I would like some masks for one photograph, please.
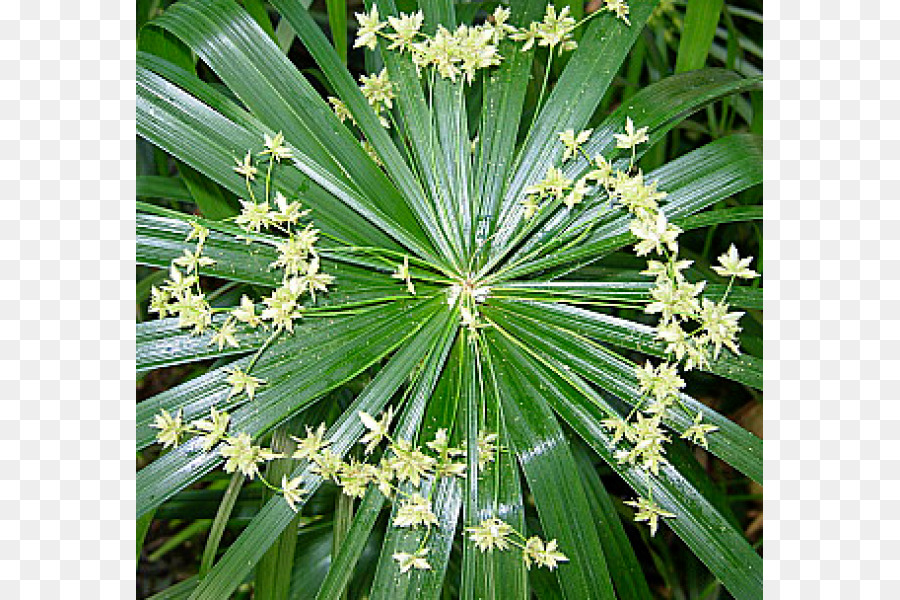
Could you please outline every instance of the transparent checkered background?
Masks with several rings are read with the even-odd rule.
[[[900,82],[900,5],[892,2],[767,2],[766,9],[766,334],[766,594],[771,598],[900,598],[900,482],[900,392],[900,295],[898,291],[900,220]],[[0,397],[0,591],[5,598],[126,598],[134,594],[133,330],[134,20],[129,0],[3,2],[0,19],[0,177],[4,191],[0,225]]]

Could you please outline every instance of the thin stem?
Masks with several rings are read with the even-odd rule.
[[[541,87],[537,101],[533,112],[526,139],[530,137],[532,131],[538,115],[542,107],[552,65],[553,53],[553,47],[550,47],[548,58],[545,68]]]
[[[274,341],[281,333],[283,329],[279,328],[272,333],[252,357],[247,366],[245,373],[249,374],[262,354]]]
[[[250,184],[250,178],[249,176],[245,176],[245,181],[249,196],[253,203],[256,204],[258,203],[256,199],[255,195]]]
[[[275,160],[274,155],[270,157],[269,162],[267,169],[265,184],[265,201],[268,202],[270,194],[270,186],[272,171]]]
[[[224,494],[211,528],[201,560],[199,571],[199,578],[203,579],[212,568],[225,527],[235,504],[244,480],[243,474],[239,471],[235,471]]]

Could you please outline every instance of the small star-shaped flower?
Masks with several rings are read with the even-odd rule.
[[[643,127],[636,130],[633,122],[630,116],[626,118],[625,134],[612,134],[617,141],[617,147],[624,149],[633,149],[639,144],[650,141],[647,134],[649,127]]]

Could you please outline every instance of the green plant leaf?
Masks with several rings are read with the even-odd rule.
[[[533,495],[546,540],[557,539],[561,551],[569,558],[569,562],[561,564],[557,573],[560,586],[567,599],[615,598],[604,554],[595,527],[572,527],[572,523],[591,523],[590,508],[566,439],[549,407],[522,376],[522,369],[528,366],[515,360],[515,356],[501,350],[490,331],[486,336],[489,367],[497,382],[504,422],[514,451]]]
[[[734,73],[723,69],[707,69],[700,71],[669,77],[642,90],[622,105],[595,128],[585,147],[585,153],[591,157],[602,155],[616,162],[618,168],[627,168],[627,161],[623,159],[615,161],[618,152],[613,135],[622,131],[627,117],[632,117],[638,125],[648,127],[649,142],[637,153],[639,157],[660,140],[675,126],[692,113],[718,99],[758,88],[761,81],[743,79]],[[598,196],[593,204],[589,203],[572,218],[557,211],[562,202],[557,201],[530,222],[522,224],[519,203],[521,193],[515,198],[504,202],[496,245],[504,244],[518,226],[521,230],[516,239],[523,240],[532,232],[543,229],[542,235],[532,237],[524,244],[520,254],[528,253],[545,238],[555,234],[567,227],[577,229],[599,217],[609,217],[606,198]],[[562,167],[566,176],[574,179],[585,173],[590,166],[583,156],[578,156]],[[504,254],[493,256],[488,266],[499,263]],[[659,188],[668,192],[670,183],[660,180]],[[534,175],[535,180],[543,177],[544,171]],[[554,148],[561,149],[561,145],[554,139]],[[650,182],[655,175],[651,173],[646,177]],[[506,253],[511,252],[513,246],[506,246]]]
[[[636,556],[611,499],[595,469],[588,451],[580,444],[570,444],[579,470],[579,474],[590,505],[593,521],[596,525],[618,597],[624,600],[648,600],[653,598]]]
[[[156,198],[177,200],[185,202],[189,202],[193,201],[193,197],[182,180],[178,178],[161,176],[143,175],[136,178],[136,196],[139,198]]]
[[[491,295],[496,298],[529,300],[603,306],[606,302],[611,306],[632,303],[644,304],[651,300],[650,290],[654,284],[650,281],[558,281],[539,281],[505,282],[492,288]],[[744,286],[733,286],[728,292],[728,302],[732,307],[755,309],[761,310],[763,305],[763,289]],[[722,284],[708,284],[701,295],[717,302],[723,297],[729,286]]]
[[[715,141],[670,162],[646,176],[647,181],[657,181],[660,189],[667,191],[668,195],[661,209],[667,218],[678,223],[677,219],[692,215],[732,195],[762,182],[762,162],[760,139],[750,135],[733,135]],[[521,260],[499,273],[505,279],[531,274],[553,267],[568,265],[562,275],[596,260],[606,252],[624,246],[632,240],[627,232],[631,217],[618,208],[610,213],[606,201],[573,221],[569,228],[574,232],[570,238],[585,230],[592,220],[609,213],[611,219],[595,227],[576,245],[555,250],[548,256]],[[615,236],[624,236],[612,243]]]
[[[344,316],[305,320],[295,323],[295,336],[283,336],[270,347],[271,355],[262,358],[255,369],[267,380],[269,389],[282,384],[293,377],[299,377],[307,383],[314,380],[313,373],[302,373],[303,369],[311,368],[330,354],[361,340],[370,339],[367,336],[378,329],[378,322],[394,323],[399,327],[415,326],[421,310],[421,303],[394,303],[359,314],[348,313]],[[149,428],[155,414],[164,409],[173,414],[182,409],[185,419],[195,419],[208,412],[211,406],[236,406],[243,403],[243,399],[229,399],[229,387],[224,381],[227,369],[233,366],[245,367],[249,360],[249,356],[208,372],[139,403],[137,407],[137,444],[139,450],[153,442],[156,432]],[[374,342],[385,340],[384,335],[379,335],[370,340]],[[266,391],[260,390],[259,399]],[[285,389],[295,389],[286,384]]]
[[[288,596],[294,571],[295,552],[298,546],[297,530],[302,518],[297,514],[294,519],[274,541],[271,547],[263,556],[256,568],[254,580],[254,600],[280,600]],[[321,409],[306,412],[278,426],[273,434],[271,448],[290,457],[298,445],[291,439],[290,435],[301,430],[301,424],[314,428],[318,426],[317,422],[325,411]],[[266,467],[266,478],[277,485],[298,466],[300,460],[285,460],[268,463]],[[264,497],[267,502],[275,494],[270,490],[264,490]]]
[[[149,600],[186,600],[197,586],[199,582],[198,577],[195,575],[171,586],[165,590],[152,596]]]
[[[385,503],[385,499],[376,488],[370,487],[362,501],[357,508],[349,530],[337,554],[333,557],[327,574],[316,596],[316,600],[339,600],[354,574],[356,566]]]
[[[342,0],[326,0],[326,7],[328,15],[329,24],[334,47],[343,64],[347,63],[347,8],[346,3]]]
[[[558,133],[570,129],[579,131],[585,128],[658,0],[632,0],[629,4],[631,25],[627,26],[608,10],[593,19],[535,121],[519,151],[501,204],[497,230],[504,231],[509,227],[508,213],[517,211],[525,187],[543,178],[548,167],[557,163],[563,151],[562,145],[558,142]],[[504,249],[502,235],[490,249]]]
[[[195,245],[185,240],[192,223],[211,229],[204,252],[217,262],[202,271],[219,324],[244,293],[258,302],[284,279],[271,265],[284,238],[278,231],[249,234],[232,222],[239,198],[269,196],[262,176],[248,183],[232,170],[235,160],[262,149],[262,138],[283,130],[295,157],[278,168],[272,188],[310,207],[323,271],[337,278],[329,292],[306,300],[292,335],[240,327],[238,349],[209,346],[212,331],[194,337],[170,318],[138,325],[138,371],[195,363],[172,372],[186,379],[137,405],[137,449],[154,443],[153,418],[163,409],[190,422],[215,408],[231,413],[233,431],[244,431],[277,449],[300,424],[326,421],[335,453],[345,457],[364,431],[358,410],[376,414],[389,404],[403,408],[392,434],[422,445],[443,427],[468,454],[466,479],[440,479],[431,489],[439,524],[429,532],[381,527],[393,511],[373,486],[358,506],[313,473],[306,462],[287,460],[266,464],[268,480],[299,476],[307,493],[301,517],[260,483],[227,495],[218,451],[201,452],[198,438],[167,450],[138,473],[138,516],[145,527],[152,518],[210,523],[222,505],[215,538],[226,524],[239,535],[221,555],[212,539],[199,576],[171,587],[162,597],[220,600],[232,596],[332,600],[348,598],[541,598],[646,600],[654,593],[706,597],[723,585],[738,600],[761,599],[761,560],[742,534],[746,513],[693,456],[698,450],[678,439],[697,410],[720,429],[709,436],[709,453],[727,462],[727,482],[744,486],[762,477],[762,441],[686,394],[664,418],[672,441],[658,477],[619,461],[601,419],[626,414],[641,401],[635,371],[636,354],[664,357],[664,348],[637,313],[650,298],[644,260],[630,251],[629,215],[599,191],[570,211],[551,201],[530,221],[519,218],[521,192],[560,162],[560,130],[594,128],[584,149],[626,169],[631,153],[614,147],[627,116],[651,136],[636,152],[649,180],[668,193],[662,211],[685,231],[761,218],[762,153],[759,137],[733,133],[757,128],[762,82],[724,69],[698,69],[666,77],[677,43],[661,26],[643,27],[657,0],[631,0],[630,28],[601,6],[576,33],[579,49],[548,61],[545,46],[522,53],[510,38],[501,44],[502,62],[468,82],[446,80],[414,65],[409,52],[362,49],[347,71],[349,6],[329,0],[310,13],[308,0],[164,0],[165,13],[142,6],[137,76],[140,174],[137,231],[141,317],[152,285],[161,285],[172,260]],[[698,0],[678,51],[678,63],[719,64],[753,73],[757,49],[726,12],[727,47],[716,42],[712,11],[701,10],[722,0]],[[479,552],[463,530],[491,517],[501,518],[523,534],[555,539],[571,560],[553,571],[525,564],[519,551]],[[755,282],[729,291],[731,305],[754,310],[740,339],[751,355],[723,354],[708,371],[759,390],[762,380],[760,325],[761,287]],[[377,5],[382,18],[423,9],[426,32],[481,22],[497,3],[444,0],[364,0],[362,11]],[[683,237],[681,256],[696,261],[686,275],[691,281],[707,278],[722,233],[753,250],[759,228],[751,223],[749,234],[732,226],[713,228],[701,253],[702,232]],[[652,541],[643,525],[622,527],[633,514],[619,502],[624,484],[675,514]],[[385,129],[356,83],[357,68],[373,73],[387,67],[396,97]],[[226,371],[252,363],[252,373],[267,380],[252,399],[231,393]],[[511,22],[522,28],[541,18],[547,0],[511,0]],[[432,568],[400,574],[393,553],[427,547]],[[497,433],[501,451],[479,472],[477,438],[481,432]],[[331,93],[344,101],[354,119],[342,124],[324,98]],[[667,528],[675,532],[695,555],[671,556]],[[588,162],[580,155],[561,166],[570,179],[587,172]],[[411,294],[394,274],[407,258],[416,292]],[[708,284],[704,296],[718,300],[727,286]],[[484,301],[469,297],[480,285],[491,289]],[[529,79],[547,78],[547,99]],[[478,312],[472,324],[454,298]],[[706,118],[685,119],[706,106]],[[649,543],[635,554],[637,536]]]
[[[338,599],[349,583],[352,573],[352,568],[358,560],[366,540],[369,536],[385,501],[384,497],[376,487],[371,485],[354,519],[344,545],[333,562],[316,598],[316,600]],[[445,370],[444,366],[450,353],[455,331],[455,327],[447,327],[437,347],[441,350],[429,355],[393,434],[407,440],[414,437],[423,419],[428,399],[431,394],[445,393],[454,372]]]
[[[702,68],[705,64],[709,49],[715,35],[724,0],[694,0],[688,3],[684,19],[684,25],[681,35],[678,49],[675,69],[676,73],[680,73]]]
[[[449,248],[445,233],[437,224],[437,219],[427,200],[422,186],[401,156],[397,148],[371,108],[356,83],[347,71],[341,67],[340,59],[308,12],[296,3],[285,0],[274,0],[275,4],[297,32],[303,43],[319,65],[340,98],[344,101],[366,138],[373,146],[400,190],[417,201],[409,203],[435,245],[445,253]]]
[[[269,334],[259,329],[255,330],[243,324],[239,325],[236,337],[242,346],[238,348],[226,347],[221,350],[210,344],[212,333],[208,332],[200,336],[194,335],[178,326],[176,318],[151,321],[139,324],[137,328],[136,354],[137,372],[142,373],[152,369],[212,358],[216,358],[248,353],[262,346]],[[217,315],[213,320],[213,326],[220,326],[226,319],[225,315]]]
[[[243,182],[231,171],[236,159],[249,149],[261,145],[261,133],[275,134],[271,131],[261,130],[253,131],[232,121],[176,86],[138,64],[137,72],[138,95],[137,100],[137,122],[139,135],[180,159],[236,194],[244,194]],[[320,228],[358,245],[397,248],[396,243],[340,201],[321,190],[317,193],[307,177],[298,171],[288,167],[275,186],[291,196],[302,190],[308,203],[314,207],[316,223]]]
[[[238,209],[223,193],[219,186],[186,164],[180,164],[178,168],[181,178],[197,205],[201,214],[208,219],[221,220],[234,216],[238,213]]]
[[[502,55],[507,57],[496,70],[485,77],[481,119],[478,131],[478,154],[473,181],[480,183],[475,188],[475,201],[477,221],[473,225],[472,233],[476,247],[482,246],[487,240],[489,229],[496,219],[501,196],[506,183],[506,176],[514,158],[515,147],[527,86],[522,84],[530,75],[533,63],[534,51],[521,52],[516,49],[516,43],[506,39],[499,48]],[[546,0],[517,0],[510,3],[511,12],[510,21],[517,26],[526,26],[532,21],[540,19],[546,4]]]
[[[379,55],[394,85],[398,118],[404,133],[409,136],[411,157],[415,165],[414,169],[428,194],[428,206],[435,222],[439,223],[447,243],[450,262],[458,268],[461,264],[461,233],[452,225],[456,222],[451,210],[452,200],[448,195],[451,185],[448,165],[437,157],[440,152],[435,116],[427,103],[417,70],[409,57],[385,50],[381,44]],[[384,18],[397,15],[398,11],[392,0],[375,0],[368,5],[375,4]]]
[[[260,27],[272,40],[277,42],[276,34],[273,26],[268,14],[264,0],[243,0],[244,9],[247,11]]]
[[[511,452],[498,452],[495,461],[487,464],[477,477],[467,476],[464,515],[466,527],[478,526],[484,519],[497,518],[503,520],[518,531],[525,531],[524,505],[517,466]],[[465,403],[468,473],[478,473],[478,437],[481,432],[498,434],[497,447],[509,448],[511,443],[503,420],[496,379],[485,367],[481,350],[467,345],[468,360],[463,361],[464,368],[462,392]],[[463,568],[460,596],[463,600],[504,597],[512,600],[528,598],[528,584],[524,562],[515,552],[481,552],[470,542],[466,541],[463,550]]]
[[[456,531],[456,525],[461,505],[461,486],[456,478],[441,478],[423,485],[419,492],[432,501],[432,510],[439,523],[426,530],[389,527],[385,536],[371,591],[372,600],[389,600],[404,598],[412,600],[438,598],[441,593],[448,559]],[[427,404],[417,403],[410,407],[410,413],[417,416],[422,425],[409,427],[412,423],[394,433],[395,437],[403,438],[420,445],[431,439],[438,429],[445,428],[449,432],[451,445],[457,445],[459,436],[455,428],[460,389],[458,369],[464,364],[456,360],[457,365],[443,370]],[[431,566],[429,570],[413,569],[401,574],[392,556],[397,552],[413,553],[421,548],[427,549],[427,559]],[[394,519],[401,501],[398,497],[393,504],[390,520]],[[404,492],[410,493],[414,490],[409,483],[400,487]]]

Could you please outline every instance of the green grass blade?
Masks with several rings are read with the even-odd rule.
[[[344,125],[340,123],[326,102],[245,12],[229,0],[187,0],[176,4],[154,23],[169,30],[190,45],[244,103],[264,122],[276,129],[282,130],[299,155],[295,163],[318,182],[349,189],[342,200],[353,202],[355,210],[364,209],[368,218],[408,246],[427,251],[431,248],[427,238],[405,201],[390,181],[366,153]]]
[[[451,185],[449,167],[444,161],[438,159],[441,152],[436,123],[440,116],[435,114],[426,99],[422,81],[416,68],[409,57],[386,49],[385,44],[379,44],[380,57],[387,69],[395,91],[397,108],[396,113],[404,131],[409,137],[411,154],[416,170],[428,196],[430,207],[436,221],[443,230],[450,245],[450,260],[459,268],[462,264],[462,238],[454,224],[456,211],[449,195]],[[392,0],[374,0],[370,4],[375,4],[383,18],[398,15],[398,9]]]
[[[334,47],[342,63],[346,65],[348,52],[347,31],[347,6],[345,0],[326,0],[326,8]]]
[[[479,184],[475,186],[476,221],[473,230],[475,247],[480,247],[486,240],[497,217],[497,211],[506,182],[507,173],[514,159],[515,147],[527,87],[524,83],[531,75],[534,51],[520,52],[517,48],[517,43],[511,40],[503,40],[499,51],[505,58],[502,64],[485,77],[483,101],[480,124],[478,130],[478,153],[473,180]],[[532,21],[540,19],[546,5],[546,0],[519,0],[511,3],[510,22],[517,26],[525,26]]]
[[[453,82],[440,77],[433,79],[433,96],[432,115],[437,135],[438,150],[436,160],[447,165],[448,176],[446,189],[437,196],[439,202],[443,202],[446,214],[456,217],[451,222],[450,235],[457,248],[467,257],[472,228],[471,181],[472,155],[466,107],[466,92],[470,86],[461,78]],[[424,30],[432,35],[440,25],[453,32],[457,22],[453,0],[421,0],[420,4],[425,16]]]
[[[688,3],[684,19],[684,26],[682,31],[677,54],[675,72],[680,73],[702,68],[706,64],[707,56],[717,28],[724,0],[693,0]]]
[[[142,550],[145,539],[153,520],[156,511],[149,511],[136,520],[136,552],[137,560],[140,560]]]
[[[229,200],[218,185],[186,164],[179,164],[178,168],[180,176],[197,206],[201,215],[212,220],[222,220],[237,215],[239,211],[235,203]]]
[[[355,566],[385,502],[385,498],[374,486],[370,486],[354,519],[344,544],[333,561],[328,573],[319,590],[316,600],[337,600],[349,584]],[[423,369],[419,375],[410,398],[394,431],[394,435],[407,439],[413,438],[423,419],[428,401],[437,389],[446,387],[452,371],[448,372],[445,368],[453,343],[456,332],[456,325],[449,320],[440,340],[435,344],[435,351],[429,353]]]
[[[210,531],[200,562],[199,575],[201,579],[206,575],[214,562],[221,539],[245,478],[241,472],[235,472],[232,476],[226,489]]]
[[[139,198],[156,198],[177,200],[185,202],[193,202],[193,197],[187,188],[184,182],[180,178],[148,175],[138,176],[136,180],[136,196]]]
[[[645,88],[620,107],[595,128],[584,149],[588,156],[602,155],[615,162],[618,158],[618,168],[626,168],[627,160],[622,158],[621,150],[617,150],[614,134],[622,131],[627,116],[631,116],[639,126],[649,127],[649,142],[640,148],[638,158],[663,139],[669,131],[688,116],[713,101],[757,88],[761,83],[757,80],[746,80],[732,72],[720,69],[706,69],[701,71],[670,77]],[[527,223],[522,223],[520,206],[516,205],[507,206],[500,226],[507,234],[498,236],[497,244],[504,244],[516,228],[520,229],[504,253],[495,256],[488,265],[496,265],[522,241],[522,248],[514,259],[533,250],[567,228],[577,228],[598,217],[606,216],[608,201],[599,195],[594,203],[589,200],[575,212],[561,211],[561,202],[557,202]],[[563,166],[565,175],[573,179],[582,175],[590,167],[584,157],[580,156]],[[661,180],[660,189],[669,191]]]
[[[197,576],[193,576],[185,580],[175,584],[163,591],[152,596],[149,600],[186,600],[197,586],[199,582]]]
[[[258,147],[261,143],[261,134],[266,129],[254,130],[235,122],[139,64],[137,71],[138,92],[137,105],[137,119],[139,135],[201,172],[224,187],[239,195],[245,193],[244,182],[232,171],[236,158],[250,148]],[[315,208],[316,225],[323,230],[363,246],[371,245],[389,248],[399,248],[393,240],[340,201],[310,183],[310,179],[298,170],[286,168],[275,186],[291,196],[299,190],[304,192],[304,200]]]
[[[375,317],[371,326],[336,340],[329,346],[314,349],[305,356],[293,353],[292,344],[273,345],[257,364],[254,373],[270,383],[259,391],[253,401],[245,404],[232,413],[232,426],[235,431],[242,431],[257,436],[305,408],[333,389],[349,380],[391,352],[416,333],[423,323],[437,308],[435,302],[421,302],[391,318],[392,308],[385,307],[380,318]],[[138,501],[137,514],[141,515],[163,502],[180,489],[199,478],[223,461],[216,453],[199,453],[200,439],[196,438],[166,454],[140,471],[137,476]],[[223,371],[220,369],[165,393],[166,404],[187,403],[186,417],[191,413],[206,412],[209,406],[222,403],[229,395]],[[183,398],[183,391],[198,380],[209,390],[205,396]],[[159,403],[159,397],[142,402],[148,422],[153,415],[146,413]],[[144,423],[139,431],[148,431]]]
[[[136,369],[139,374],[153,369],[213,358],[218,358],[249,353],[263,345],[269,333],[242,325],[238,329],[236,336],[240,344],[239,348],[226,347],[221,350],[210,344],[212,333],[208,332],[199,336],[190,334],[190,330],[179,327],[175,318],[155,320],[139,324],[137,328],[136,357]],[[228,317],[218,314],[213,320],[213,326],[220,326]]]
[[[338,552],[332,558],[329,570],[316,596],[316,600],[339,600],[343,595],[353,576],[356,566],[385,503],[385,499],[376,488],[370,488],[361,502],[356,511],[349,529]]]
[[[563,148],[558,139],[558,133],[570,128],[578,131],[585,128],[640,32],[658,0],[633,0],[629,3],[631,25],[627,26],[612,13],[607,11],[592,20],[553,90],[545,102],[517,156],[510,180],[504,194],[496,230],[503,233],[491,247],[491,254],[504,249],[506,229],[510,227],[510,215],[519,213],[519,202],[525,187],[543,178],[549,166],[558,164]]]
[[[495,461],[488,464],[478,477],[467,477],[464,511],[465,526],[477,526],[485,519],[498,518],[508,523],[518,531],[525,531],[524,505],[517,466],[514,457],[508,452],[499,452]],[[469,474],[477,472],[478,432],[498,433],[498,446],[508,448],[511,443],[503,421],[495,378],[484,363],[485,356],[481,348],[468,348],[468,356],[464,358],[466,369],[463,376],[463,396],[466,419],[466,432]],[[460,596],[463,600],[503,597],[508,600],[527,599],[529,595],[527,574],[521,557],[514,552],[482,552],[464,538],[462,578]]]
[[[653,597],[640,565],[611,499],[595,469],[589,452],[580,444],[570,444],[575,458],[591,509],[593,521],[596,525],[618,597],[624,600],[649,600]]]
[[[281,276],[267,267],[278,257],[274,247],[284,239],[268,234],[249,234],[233,224],[211,221],[139,202],[138,207],[141,212],[137,216],[137,263],[164,268],[186,250],[193,251],[195,244],[185,241],[192,222],[210,229],[209,241],[204,249],[217,263],[205,269],[206,274],[230,281],[245,282],[272,288],[281,284]],[[340,275],[343,284],[350,283],[357,287],[342,290],[336,289],[320,298],[333,300],[348,292],[356,298],[361,290],[378,288],[384,290],[389,296],[404,289],[390,276],[396,265],[394,261],[401,254],[382,248],[336,246],[324,239],[319,250],[324,270],[345,269]],[[435,280],[434,273],[424,271],[413,265],[411,272],[415,279]],[[422,282],[426,289],[431,284]]]
[[[499,299],[516,299],[587,305],[603,305],[607,303],[611,306],[638,304],[644,304],[652,300],[650,290],[654,287],[654,283],[649,281],[528,281],[516,282],[505,282],[491,289],[491,297]],[[763,289],[741,286],[731,288],[728,295],[728,304],[737,308],[747,308],[761,310],[763,305]],[[721,284],[708,284],[701,296],[717,301],[722,298],[729,286]]]
[[[560,565],[556,573],[564,596],[570,600],[610,599],[615,597],[610,575],[596,529],[592,524],[590,508],[566,439],[553,413],[537,392],[523,376],[521,370],[528,367],[501,348],[493,331],[486,334],[490,368],[497,378],[499,395],[504,419],[514,451],[533,495],[543,530],[543,539],[558,539],[560,549],[571,561]]]
[[[260,27],[273,41],[277,42],[276,33],[268,14],[264,0],[243,0],[243,4],[244,8],[256,22]]]
[[[300,526],[299,530],[294,529],[292,524],[281,534],[286,536],[290,530],[295,542],[295,554],[298,558],[293,565],[288,566],[287,573],[290,577],[290,588],[286,594],[276,597],[280,600],[313,600],[315,590],[321,583],[327,571],[329,559],[333,544],[333,520]]]
[[[670,221],[689,216],[762,182],[762,151],[760,138],[745,134],[735,134],[712,142],[673,161],[646,175],[647,181],[657,181],[659,188],[669,194],[660,208]],[[552,249],[548,256],[535,258],[526,257],[502,272],[504,280],[572,263],[570,271],[600,258],[614,236],[626,235],[632,217],[617,207],[609,214],[607,201],[602,201],[593,209],[584,211],[568,226],[573,235],[585,228],[591,221],[606,214],[610,215],[606,222],[597,226],[578,244],[570,248]]]
[[[428,530],[422,528],[410,529],[389,526],[382,546],[370,597],[374,600],[415,600],[438,599],[441,594],[449,557],[456,531],[456,525],[462,503],[462,489],[458,478],[441,478],[437,481],[429,480],[420,487],[421,495],[432,499],[432,510],[439,522]],[[437,429],[446,428],[449,433],[451,446],[457,446],[460,438],[457,417],[460,388],[460,370],[462,365],[458,349],[443,371],[431,397],[414,414],[425,414],[421,419],[422,425],[414,430],[411,426],[404,431],[397,431],[394,435],[421,445],[432,439]],[[421,547],[426,548],[431,570],[413,569],[401,574],[392,555],[397,552],[414,552]],[[391,510],[390,522],[394,519],[399,503],[396,499]],[[414,489],[409,483],[400,487],[408,494]]]
[[[291,586],[295,553],[298,545],[297,527],[301,519],[299,513],[294,519],[276,539],[269,550],[265,553],[257,566],[254,579],[254,600],[280,600],[287,597]],[[290,438],[291,434],[301,431],[301,425],[318,426],[317,422],[326,411],[321,409],[311,411],[278,426],[272,436],[271,447],[277,452],[281,452],[288,456],[292,455],[298,445]],[[266,479],[277,485],[281,482],[283,476],[289,476],[301,461],[295,460],[279,460],[266,464]],[[275,493],[267,489],[264,492],[264,501],[270,500]]]
[[[409,319],[419,317],[420,308],[418,304],[396,303],[358,314],[350,314],[323,319],[305,319],[295,324],[295,335],[283,336],[270,346],[270,352],[261,358],[257,371],[264,372],[270,388],[281,385],[286,379],[299,377],[308,384],[313,374],[303,374],[301,370],[314,366],[318,360],[317,352],[323,361],[328,353],[366,339],[365,335],[377,330],[379,321],[397,326],[409,326],[415,323]],[[244,403],[241,399],[228,400],[228,385],[224,384],[225,370],[231,366],[243,366],[249,361],[249,357],[211,371],[165,391],[138,404],[137,409],[137,446],[140,450],[154,441],[156,431],[149,428],[154,414],[164,409],[173,414],[178,410],[183,410],[185,419],[195,419],[208,412],[210,407],[227,401],[229,406]],[[383,341],[385,337],[378,335],[371,342]]]
[[[525,318],[529,318],[569,330],[605,343],[659,357],[665,356],[665,346],[655,336],[655,329],[646,325],[571,306],[542,303],[504,302],[497,307]],[[762,389],[762,361],[754,357],[743,354],[738,356],[723,352],[717,360],[712,361],[709,372],[728,378],[757,389]]]
[[[420,489],[422,494],[432,499],[432,510],[438,520],[437,525],[433,526],[424,547],[428,549],[428,560],[432,568],[428,570],[414,569],[402,574],[392,556],[396,552],[414,552],[420,547],[426,535],[424,529],[408,529],[389,526],[382,549],[370,597],[374,600],[392,600],[396,599],[417,600],[440,599],[450,552],[456,532],[456,527],[462,501],[461,487],[458,480],[443,478],[436,483],[423,483]]]

